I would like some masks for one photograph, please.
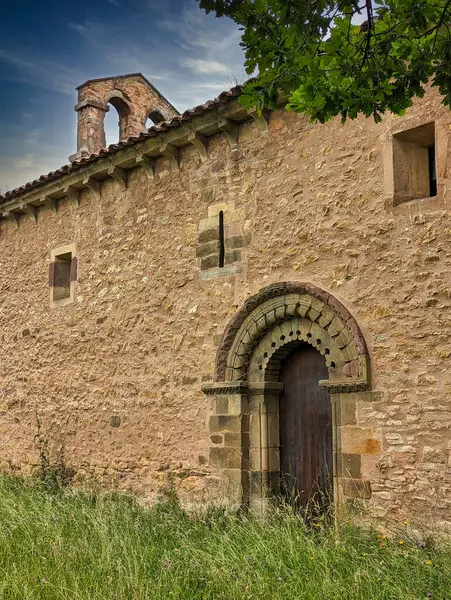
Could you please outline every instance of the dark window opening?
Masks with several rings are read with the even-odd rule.
[[[393,164],[394,186],[394,197],[395,205],[409,200],[437,196],[437,181],[435,147],[435,125],[433,121],[420,126],[393,135]]]
[[[219,266],[220,268],[224,267],[225,256],[225,252],[224,229],[224,214],[222,210],[219,213]]]
[[[76,280],[77,276],[77,261],[76,257],[73,257],[71,252],[66,253],[55,256],[54,261],[50,264],[49,279],[49,284],[52,289],[52,300],[55,301],[61,300],[66,298],[70,298],[71,292],[71,282]]]
[[[429,180],[430,196],[432,197],[437,195],[437,183],[436,168],[435,149],[435,145],[431,145],[433,146],[428,147],[428,153],[429,175]]]

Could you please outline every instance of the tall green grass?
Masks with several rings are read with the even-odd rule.
[[[451,545],[434,548],[431,543],[408,534],[408,526],[400,524],[400,532],[388,540],[373,530],[347,525],[338,530],[319,522],[307,525],[290,510],[277,510],[265,520],[229,516],[218,511],[188,517],[174,502],[146,510],[130,497],[81,492],[68,489],[58,494],[48,492],[45,486],[34,481],[2,476],[0,480],[0,600],[45,599],[114,600],[207,600],[287,600],[308,599],[420,600],[430,597],[437,600],[451,600]]]

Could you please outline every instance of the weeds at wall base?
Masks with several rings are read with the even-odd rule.
[[[451,539],[436,545],[433,531],[428,540],[425,529],[419,538],[409,522],[397,523],[389,535],[372,526],[341,524],[338,530],[324,520],[306,520],[288,505],[273,506],[264,519],[248,514],[234,515],[222,508],[207,507],[188,515],[174,496],[150,508],[141,507],[136,498],[116,493],[89,493],[66,486],[55,494],[45,481],[0,475],[0,598],[10,600],[150,600],[291,600],[304,598],[308,600],[414,600],[451,598]]]

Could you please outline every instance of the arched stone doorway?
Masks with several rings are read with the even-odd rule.
[[[347,403],[355,403],[370,387],[369,358],[365,340],[355,320],[346,308],[333,296],[311,284],[295,283],[282,283],[266,287],[249,299],[226,328],[217,352],[214,381],[203,386],[203,392],[213,396],[214,413],[210,418],[210,464],[218,470],[227,486],[226,496],[235,506],[244,506],[264,510],[271,497],[280,494],[281,455],[280,450],[280,404],[284,386],[281,376],[285,359],[295,350],[309,347],[319,353],[327,368],[326,377],[317,383],[330,397],[332,485],[335,504],[349,497],[367,498],[370,494],[369,482],[361,480],[359,456],[341,454],[342,419]]]

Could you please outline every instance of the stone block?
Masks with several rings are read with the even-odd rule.
[[[251,497],[258,498],[256,501],[256,508],[259,509],[263,498],[269,498],[280,494],[280,471],[267,471],[263,472],[250,470],[250,487]]]
[[[339,434],[341,437],[341,451],[346,454],[375,454],[381,451],[381,443],[373,429],[353,426],[341,426]]]
[[[245,235],[240,235],[226,238],[225,242],[225,246],[227,250],[232,250],[241,248],[245,247],[249,245],[251,240],[251,234],[247,234]]]
[[[201,262],[201,267],[200,265],[201,270],[207,270],[212,269],[219,266],[219,256],[218,254],[214,254],[202,259]]]
[[[241,251],[239,250],[231,250],[233,251],[225,252],[225,263],[227,264],[231,264],[233,263],[241,260]]]
[[[371,498],[371,485],[369,481],[359,479],[347,478],[339,478],[339,484],[342,490],[343,495],[347,498],[352,499],[359,499],[366,500]]]
[[[226,396],[219,396],[214,399],[214,410],[217,416],[218,415],[224,415],[228,414],[228,397]]]
[[[337,468],[339,477],[352,478],[361,478],[361,454],[347,454],[339,453],[337,456]]]
[[[196,256],[199,258],[203,258],[210,255],[214,255],[218,253],[219,249],[219,240],[215,240],[210,242],[199,244],[196,248]]]
[[[230,447],[221,447],[211,447],[209,453],[209,461],[212,467],[228,469],[241,469],[242,463],[242,456],[241,449]]]
[[[344,324],[336,315],[332,320],[331,322],[326,328],[330,336],[333,337],[337,336],[343,329],[344,328]]]
[[[209,419],[209,429],[211,433],[222,432],[241,432],[242,424],[242,417],[239,415],[212,415]]]
[[[219,238],[219,233],[218,226],[205,230],[201,231],[198,236],[198,240],[199,244],[203,244],[214,241],[218,242]]]
[[[341,426],[352,425],[357,425],[356,412],[356,400],[350,397],[350,394],[343,394],[340,396],[339,407],[340,407],[339,422]]]
[[[229,203],[221,202],[222,203],[217,203],[209,206],[208,209],[208,217],[210,218],[214,218],[218,217],[218,216],[221,211],[225,213],[228,212],[230,213],[234,211],[234,204],[233,202]]]
[[[245,448],[249,446],[249,433],[247,432],[243,433],[239,432],[240,433],[232,432],[234,433],[228,432],[224,432],[224,442],[225,446],[232,446],[241,447]]]
[[[217,216],[214,217],[210,217],[202,219],[199,222],[199,233],[204,232],[215,229],[218,233],[219,221]]]

